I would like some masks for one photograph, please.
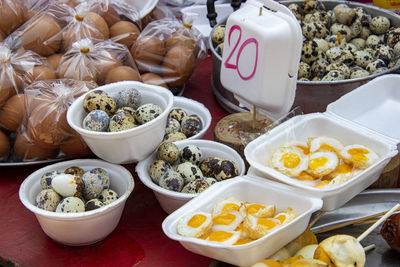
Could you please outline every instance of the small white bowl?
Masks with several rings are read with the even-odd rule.
[[[215,184],[197,197],[184,205],[171,214],[163,221],[162,226],[164,233],[171,239],[179,241],[186,249],[195,253],[216,259],[239,266],[250,266],[255,263],[270,256],[299,235],[307,228],[312,213],[318,210],[322,207],[322,203],[321,199],[315,198],[310,195],[300,195],[297,190],[278,183],[263,180],[259,178],[246,175],[220,182]],[[180,236],[176,230],[177,224],[181,217],[190,212],[199,211],[211,213],[213,205],[221,198],[234,197],[246,202],[257,203],[268,205],[275,204],[278,211],[284,210],[289,207],[293,209],[297,217],[292,221],[273,232],[255,241],[242,245],[235,246],[219,244],[196,238]]]
[[[165,189],[154,183],[149,176],[148,170],[152,162],[156,160],[156,151],[144,160],[139,162],[136,167],[136,171],[140,180],[148,187],[153,190],[153,192],[164,211],[168,213],[172,212],[199,194],[195,194],[176,192]],[[237,152],[231,148],[221,143],[207,140],[181,140],[183,141],[173,142],[178,146],[179,150],[188,145],[195,145],[199,147],[203,154],[203,158],[214,156],[234,161],[236,163],[238,170],[238,175],[243,175],[245,172],[245,165],[243,160]]]
[[[79,133],[95,155],[109,162],[120,164],[136,162],[146,158],[161,142],[164,136],[165,128],[169,112],[171,111],[173,104],[173,95],[169,90],[162,87],[146,84],[134,81],[123,81],[98,87],[94,90],[103,90],[111,96],[114,96],[121,90],[128,87],[132,87],[136,89],[141,93],[142,99],[142,104],[150,103],[157,104],[163,111],[158,117],[144,124],[131,129],[118,132],[98,132],[87,130],[82,127],[83,120],[87,114],[83,108],[83,102],[85,94],[76,99],[67,111],[67,121],[72,128]]]
[[[124,167],[99,160],[89,159],[81,159],[61,162],[44,167],[30,174],[22,183],[19,190],[19,197],[24,206],[35,214],[43,230],[49,237],[62,244],[74,246],[88,245],[99,241],[103,239],[111,233],[116,227],[119,221],[127,199],[131,193],[134,187],[134,181],[130,172]],[[41,190],[40,183],[40,179],[43,174],[47,172],[57,170],[62,171],[71,166],[76,166],[80,167],[86,171],[96,168],[104,168],[109,174],[111,183],[110,188],[117,192],[119,197],[117,200],[103,207],[90,211],[75,213],[60,213],[43,210],[35,206],[35,199]]]
[[[185,111],[188,115],[198,115],[200,118],[202,122],[202,130],[197,134],[187,138],[186,140],[197,139],[201,139],[204,135],[210,126],[211,124],[212,117],[209,111],[203,104],[199,102],[185,97],[175,96],[174,99],[173,109],[176,108],[180,108]]]

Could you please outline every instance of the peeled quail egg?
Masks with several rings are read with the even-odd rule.
[[[184,185],[184,180],[181,175],[177,172],[173,171],[167,171],[164,175],[160,177],[159,181],[159,185],[163,188],[169,190],[179,192],[181,191]]]
[[[107,113],[101,110],[93,110],[87,114],[83,121],[83,125],[82,125],[84,129],[94,131],[100,132],[107,131],[109,126],[109,123],[110,119]]]
[[[244,203],[240,200],[236,198],[232,197],[227,197],[229,198],[224,198],[219,200],[214,204],[212,212],[213,217],[217,216],[219,213],[224,212],[233,212],[231,211],[239,212],[242,208]]]
[[[368,148],[362,145],[354,144],[355,145],[351,145],[344,147],[340,154],[340,155],[346,163],[351,164],[352,164],[356,167],[363,169],[367,168],[373,164],[377,161],[378,161],[379,157],[375,152]]]
[[[244,206],[247,214],[257,217],[273,217],[275,213],[276,209],[275,205],[269,205],[265,206],[258,203],[245,203]]]
[[[106,205],[111,203],[118,199],[118,195],[114,190],[110,189],[104,189],[97,198],[101,201]]]
[[[49,189],[53,188],[51,187],[52,179],[56,176],[62,173],[59,171],[51,171],[43,174],[40,180],[40,184],[42,189]]]
[[[283,173],[291,176],[295,176],[299,175],[302,171],[306,170],[308,165],[308,158],[304,153],[302,149],[295,147],[281,147],[272,155],[271,160],[272,167]]]
[[[49,211],[55,211],[57,206],[60,202],[62,198],[60,196],[57,192],[52,189],[45,189],[40,192],[36,197],[35,201],[35,205],[39,208]]]
[[[189,146],[185,146],[180,152],[180,160],[182,163],[185,162],[190,162],[196,165],[199,165],[202,159],[202,152],[200,148],[198,146],[194,145],[187,145]]]
[[[213,222],[212,231],[234,231],[240,224],[243,220],[243,215],[239,212],[235,211],[225,212],[227,211],[222,211],[222,212],[214,216],[213,216],[212,220]]]
[[[80,198],[76,197],[66,197],[59,203],[56,209],[56,212],[65,213],[69,213],[84,212],[85,210],[85,205],[83,201]]]
[[[159,180],[161,176],[162,176],[168,171],[169,171],[173,170],[172,166],[167,162],[163,160],[156,160],[150,165],[149,169],[149,173],[150,177],[154,183],[159,184]]]
[[[212,223],[211,214],[203,212],[192,212],[181,217],[177,224],[177,231],[179,235],[190,237],[200,237],[211,229]]]
[[[190,182],[184,186],[181,192],[184,193],[192,193],[194,194],[203,192],[206,189],[211,185],[204,179],[202,178],[200,179],[196,179]]]
[[[90,200],[85,203],[85,211],[88,211],[100,208],[104,206],[103,202],[96,198]]]
[[[328,174],[334,170],[338,165],[338,158],[336,153],[334,152],[329,152],[324,151],[320,152],[316,152],[309,155],[308,167],[307,172],[313,176],[316,177],[323,177],[323,176]]]
[[[136,110],[135,115],[135,117],[139,124],[143,124],[152,120],[159,116],[163,111],[162,110],[159,106],[151,103],[149,103],[147,104],[142,105]]]
[[[206,240],[211,242],[215,242],[226,245],[232,245],[236,243],[240,238],[240,232],[238,231],[214,231],[216,232],[212,232],[207,236]]]
[[[174,164],[179,158],[180,152],[179,154],[179,149],[174,143],[170,142],[163,142],[159,147],[157,150],[157,159],[163,160],[169,163],[170,164]]]
[[[101,90],[93,90],[88,93],[85,96],[83,104],[83,107],[87,113],[93,110],[102,110],[105,112],[110,116],[116,111],[117,105],[114,99],[111,97],[105,92]]]
[[[132,107],[130,108],[136,109],[138,108],[141,102],[141,95],[139,91],[137,89],[133,88],[124,88],[116,94],[115,99],[117,106],[117,108],[128,107]]]
[[[52,183],[51,184],[53,189],[59,194],[64,197],[69,197],[71,196],[80,197],[85,186],[84,182],[81,177],[69,174],[59,174],[52,179]]]
[[[199,167],[190,162],[186,162],[179,164],[176,168],[176,172],[177,172],[181,175],[184,180],[185,184],[189,183],[196,179],[200,179],[203,178],[203,174]]]

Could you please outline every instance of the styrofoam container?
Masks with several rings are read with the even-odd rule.
[[[48,236],[56,241],[66,245],[78,246],[91,244],[102,240],[114,230],[118,224],[127,199],[133,190],[134,186],[134,181],[132,175],[126,168],[100,160],[90,159],[79,159],[53,164],[42,168],[29,175],[22,183],[19,190],[19,197],[24,206],[29,210],[34,213],[38,220],[42,229]],[[96,168],[103,168],[110,174],[110,188],[117,192],[119,198],[115,201],[103,207],[90,211],[75,213],[60,213],[43,210],[35,206],[35,199],[41,190],[40,181],[41,176],[47,172],[56,170],[63,171],[70,166],[77,166],[86,171]]]
[[[204,135],[210,126],[211,125],[212,117],[208,109],[201,103],[197,101],[184,97],[179,96],[175,96],[174,98],[173,109],[176,108],[180,108],[185,111],[188,115],[198,115],[200,118],[202,122],[202,126],[203,126],[202,130],[197,134],[187,138],[187,140],[192,139],[201,139]]]
[[[164,233],[170,238],[179,242],[187,249],[195,253],[236,265],[243,266],[250,266],[255,263],[270,256],[305,231],[309,222],[312,213],[318,210],[322,207],[322,203],[321,199],[315,198],[310,195],[306,196],[299,194],[298,190],[281,184],[246,175],[247,176],[241,176],[217,183],[189,202],[171,214],[163,221],[162,226]],[[219,244],[195,238],[181,236],[176,231],[176,227],[178,222],[181,217],[190,212],[196,211],[211,212],[214,204],[220,199],[227,197],[234,197],[244,201],[268,205],[275,204],[278,211],[283,210],[289,207],[293,208],[296,215],[295,219],[277,230],[255,241],[242,245],[235,246]]]
[[[173,105],[173,95],[169,90],[159,86],[150,85],[134,81],[123,81],[109,84],[96,88],[96,90],[103,90],[111,96],[115,96],[121,90],[128,87],[132,87],[136,89],[141,93],[142,99],[142,104],[151,103],[159,105],[163,111],[158,117],[144,124],[131,129],[118,132],[99,132],[87,130],[81,127],[83,120],[87,114],[83,108],[83,102],[85,94],[76,99],[67,111],[67,121],[72,128],[79,133],[92,151],[96,156],[109,162],[120,164],[129,163],[139,161],[147,157],[150,153],[156,149],[163,139],[168,115]]]
[[[396,116],[400,111],[400,95],[397,89],[400,79],[400,75],[386,75],[377,78],[346,95],[328,106],[327,112],[303,115],[294,117],[276,127],[248,144],[245,149],[245,157],[256,172],[266,178],[276,180],[298,188],[304,195],[311,195],[322,198],[324,203],[323,210],[327,211],[335,209],[341,206],[377,180],[383,169],[393,156],[397,154],[397,146],[400,135],[400,117]],[[318,189],[308,185],[299,180],[285,175],[270,167],[268,163],[274,151],[284,143],[290,140],[307,141],[307,137],[314,137],[324,135],[338,139],[345,145],[358,144],[365,145],[377,153],[380,157],[378,161],[356,176],[348,181],[335,187]]]
[[[156,151],[149,156],[149,157],[138,163],[135,169],[140,180],[148,187],[153,190],[153,192],[163,210],[169,214],[193,198],[200,194],[196,194],[184,193],[167,190],[154,183],[149,176],[148,170],[152,162],[156,160]],[[245,165],[243,160],[237,152],[228,146],[217,142],[206,140],[183,140],[178,142],[174,142],[180,150],[187,145],[195,145],[199,147],[203,154],[203,158],[214,156],[234,161],[237,166],[239,175],[243,175],[245,172]]]

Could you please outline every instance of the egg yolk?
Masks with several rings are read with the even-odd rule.
[[[248,205],[247,208],[249,214],[253,214],[258,212],[260,209],[264,209],[265,207],[265,206],[258,204],[250,204],[252,205]]]
[[[285,214],[280,214],[275,217],[274,218],[279,220],[282,225],[285,221],[287,217],[287,215]]]
[[[295,146],[303,150],[304,154],[309,154],[310,151],[308,147],[302,146]]]
[[[239,240],[232,245],[241,245],[249,243],[253,241],[252,239],[241,239]]]
[[[230,225],[236,218],[236,216],[234,214],[226,212],[223,212],[218,215],[214,217],[213,218],[213,223],[219,225]]]
[[[239,211],[240,207],[240,206],[234,203],[228,203],[224,205],[222,209],[222,211],[228,212],[233,211]]]
[[[352,148],[348,150],[348,152],[354,160],[359,162],[360,161],[367,161],[368,159],[365,154],[367,154],[370,152],[366,149],[362,148]]]
[[[299,164],[301,160],[300,158],[297,154],[293,153],[286,153],[282,155],[281,160],[286,168],[294,168],[299,165]]]
[[[335,149],[331,146],[326,144],[322,144],[319,149],[319,150],[323,150],[328,151],[335,152]]]
[[[353,170],[353,166],[343,163],[345,164],[342,164],[338,165],[336,169],[334,171],[335,173],[342,174],[349,173]]]
[[[196,214],[188,221],[187,225],[193,228],[197,228],[203,224],[206,220],[208,218],[204,215],[200,214]]]
[[[273,229],[273,228],[277,226],[277,223],[270,218],[259,218],[257,221],[257,225],[260,225],[261,226],[267,230]]]
[[[309,167],[311,170],[315,170],[322,167],[328,162],[328,158],[324,157],[317,157],[319,158],[314,158],[309,161]]]
[[[221,242],[228,240],[229,238],[233,236],[233,233],[231,233],[223,231],[215,231],[217,232],[212,232],[209,237],[208,240],[212,241]]]

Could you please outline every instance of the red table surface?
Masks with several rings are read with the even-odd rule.
[[[135,187],[127,202],[119,224],[115,230],[105,239],[97,244],[81,247],[73,247],[65,246],[55,242],[43,232],[34,214],[24,207],[19,199],[18,192],[20,184],[28,175],[43,166],[38,166],[7,168],[1,169],[0,186],[0,267],[6,260],[21,266],[137,266],[207,266],[211,263],[212,259],[195,254],[186,250],[177,242],[166,237],[161,228],[161,223],[167,215],[159,205],[151,190],[144,186],[138,178],[134,170],[135,164],[123,165],[130,170],[134,176]],[[210,83],[211,71],[211,58],[207,58],[199,65],[186,85],[184,96],[201,102],[209,109],[212,115],[212,122],[203,139],[213,140],[213,130],[217,122],[228,113],[220,107],[212,93]]]

